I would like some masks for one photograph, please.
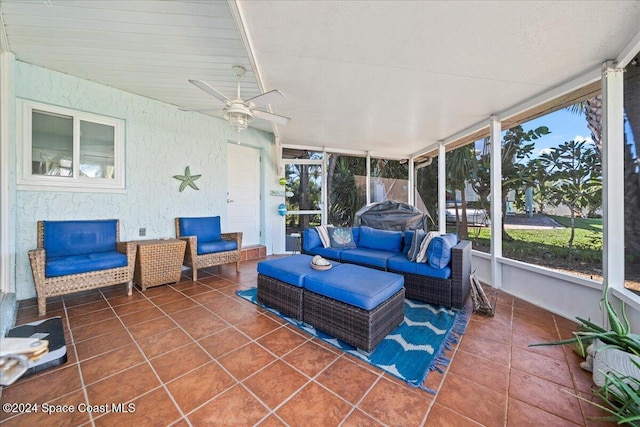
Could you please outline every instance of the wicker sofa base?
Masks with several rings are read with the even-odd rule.
[[[257,300],[266,306],[277,310],[282,314],[300,321],[303,321],[303,297],[304,289],[300,287],[294,286],[284,282],[262,274],[258,274],[257,285]]]
[[[404,288],[370,311],[368,311],[304,289],[303,321],[326,333],[367,352],[372,351],[380,341],[404,320],[404,304],[405,292]]]
[[[431,304],[454,308],[461,308],[453,305],[451,299],[451,287],[452,289],[451,279],[441,279],[432,277],[407,273],[397,273],[404,275],[405,279],[406,298],[418,301],[425,301]]]
[[[452,251],[452,266],[451,277],[448,279],[442,279],[424,275],[420,275],[409,273],[397,273],[403,274],[405,279],[406,297],[407,298],[456,309],[463,309],[471,289],[470,281],[471,267],[471,242],[467,241],[461,241]]]

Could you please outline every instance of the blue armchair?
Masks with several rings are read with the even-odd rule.
[[[185,254],[184,265],[192,268],[194,281],[197,281],[197,269],[236,262],[236,271],[239,271],[241,247],[242,243],[242,232],[221,233],[220,216],[214,217],[184,217],[175,219],[176,237],[187,241],[187,246]]]
[[[127,283],[127,294],[131,295],[136,252],[136,244],[132,242],[119,242],[119,220],[79,220],[77,221],[38,221],[38,248],[28,252],[37,294],[39,315],[43,317],[46,313],[46,298],[91,289],[123,283]]]

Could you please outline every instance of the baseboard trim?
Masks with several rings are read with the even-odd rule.
[[[241,251],[241,261],[253,260],[266,257],[266,247],[263,245],[254,245],[256,246],[243,247]]]

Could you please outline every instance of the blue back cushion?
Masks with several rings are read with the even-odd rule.
[[[302,242],[303,240],[303,251],[308,252],[314,248],[323,246],[320,239],[318,232],[315,228],[307,228],[303,230]]]
[[[181,236],[197,236],[198,242],[210,242],[220,240],[221,236],[220,217],[216,216],[214,217],[202,217],[180,218],[179,221]]]
[[[429,245],[427,252],[427,260],[430,265],[435,268],[443,268],[450,264],[451,258],[451,249],[458,244],[458,238],[457,234],[451,233],[447,234],[444,234],[438,237],[433,238]]]
[[[359,241],[360,231],[360,227],[352,227],[352,232],[354,240],[354,241],[356,244],[357,245]]]
[[[117,235],[117,220],[91,220],[87,221],[44,221],[44,246],[47,258],[52,257],[69,256],[103,252],[116,251]]]
[[[362,226],[360,229],[360,233],[358,243],[358,247],[388,251],[393,252],[400,252],[403,238],[401,231],[393,231],[373,229],[367,226]]]

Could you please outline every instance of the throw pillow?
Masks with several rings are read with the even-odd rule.
[[[434,268],[443,268],[447,266],[451,259],[452,248],[458,243],[458,235],[453,233],[448,233],[434,239],[427,251],[426,257],[430,266]]]
[[[416,262],[423,263],[427,263],[427,252],[430,242],[436,237],[438,237],[442,234],[439,232],[433,231],[428,233],[427,233],[425,237],[421,243],[419,252],[416,258]]]
[[[326,226],[317,226],[316,229],[317,231],[324,248],[327,248],[331,246],[330,238],[328,232],[328,227]]]
[[[328,233],[330,238],[331,248],[355,248],[357,247],[354,241],[352,230],[352,228],[348,227],[328,227]]]
[[[421,244],[426,235],[425,231],[421,229],[414,230],[414,232],[409,251],[407,253],[407,257],[410,261],[415,262],[417,258],[418,254],[420,250]]]

